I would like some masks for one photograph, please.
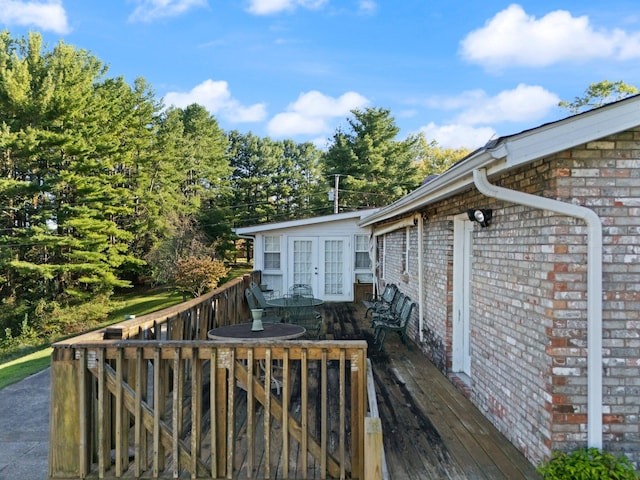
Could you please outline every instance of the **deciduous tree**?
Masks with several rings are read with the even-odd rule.
[[[603,81],[591,84],[587,87],[583,96],[574,98],[571,102],[565,100],[559,101],[559,106],[567,109],[572,113],[576,114],[582,111],[588,110],[599,107],[607,103],[610,103],[638,93],[638,89],[634,86],[621,81],[612,82],[604,79]]]
[[[423,180],[432,175],[438,175],[449,169],[455,163],[465,157],[471,152],[465,148],[452,149],[450,148],[441,148],[436,140],[428,142],[422,133],[417,136],[415,145],[416,157],[419,167],[420,176]]]

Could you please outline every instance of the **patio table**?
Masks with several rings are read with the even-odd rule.
[[[304,335],[306,331],[304,327],[298,325],[282,323],[263,323],[263,330],[259,331],[252,331],[252,322],[238,324],[225,326],[209,330],[207,335],[209,339],[216,340],[253,340],[257,341],[264,340],[285,340],[298,338]]]

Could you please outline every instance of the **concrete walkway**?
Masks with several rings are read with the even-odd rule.
[[[50,402],[50,368],[49,368],[0,390],[0,480],[46,480],[48,471],[48,453]]]

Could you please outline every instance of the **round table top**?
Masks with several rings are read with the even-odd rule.
[[[281,323],[263,323],[264,330],[260,331],[251,331],[252,322],[238,324],[225,326],[210,330],[207,335],[209,339],[218,340],[228,340],[232,339],[243,340],[267,340],[276,339],[281,340],[294,339],[300,337],[305,334],[306,330],[304,327],[298,325]]]
[[[294,297],[288,298],[280,297],[280,298],[267,299],[267,304],[274,307],[286,307],[317,306],[321,305],[325,302],[318,298],[314,298],[306,297],[298,298]]]

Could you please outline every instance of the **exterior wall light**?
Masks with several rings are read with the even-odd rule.
[[[492,209],[469,209],[467,212],[469,220],[478,222],[482,227],[487,227],[491,223],[492,215]]]

